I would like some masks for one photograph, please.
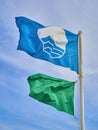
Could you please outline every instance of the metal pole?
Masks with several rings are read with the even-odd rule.
[[[79,42],[79,73],[80,87],[80,130],[85,130],[85,126],[84,117],[84,90],[83,81],[83,77],[82,64],[82,38],[81,37],[82,33],[80,30],[78,34]]]

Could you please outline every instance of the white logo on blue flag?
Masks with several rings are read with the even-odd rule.
[[[56,27],[45,27],[47,28],[42,28],[38,29],[38,36],[41,41],[43,45],[43,51],[48,54],[51,58],[60,58],[65,54],[66,50],[66,44],[68,43],[68,39],[67,38],[64,30],[60,28]]]

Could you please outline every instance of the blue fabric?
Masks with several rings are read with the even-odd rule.
[[[68,40],[68,44],[66,46],[66,53],[60,58],[52,58],[46,53],[45,52],[46,51],[55,52],[55,54],[52,55],[55,56],[55,55],[57,50],[52,50],[47,47],[47,45],[44,45],[45,48],[46,46],[46,50],[44,52],[43,50],[43,45],[40,39],[39,38],[37,33],[38,29],[47,27],[45,26],[44,26],[36,22],[24,17],[16,17],[16,23],[19,29],[20,35],[19,43],[17,49],[20,50],[24,51],[30,55],[30,56],[40,59],[48,61],[53,63],[54,64],[65,67],[69,68],[74,71],[79,72],[78,67],[78,35],[75,34],[71,32],[64,29],[64,30],[66,34],[66,36]],[[45,37],[47,38],[42,40],[47,40],[47,39],[51,40],[52,42],[52,39],[49,39],[51,37]],[[63,52],[62,48],[59,53],[58,51],[58,54],[63,53]],[[55,45],[56,44],[52,45],[55,46]]]

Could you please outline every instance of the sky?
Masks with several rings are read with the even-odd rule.
[[[35,70],[40,71],[40,69],[46,68],[47,72],[50,69],[45,66],[43,61],[41,65],[36,59],[31,57],[25,53],[17,50],[17,48],[19,37],[19,33],[15,23],[15,17],[19,16],[23,16],[36,21],[44,25],[51,26],[55,26],[59,27],[64,28],[78,34],[79,30],[83,31],[82,32],[82,36],[83,58],[83,70],[84,92],[84,99],[85,121],[85,130],[97,130],[98,128],[98,68],[98,60],[97,56],[98,50],[98,43],[97,45],[98,37],[97,33],[98,29],[98,1],[96,0],[91,1],[87,0],[27,0],[29,1],[23,0],[0,0],[0,130],[79,130],[79,86],[75,88],[77,88],[77,102],[76,106],[77,110],[77,118],[73,117],[66,113],[58,111],[54,108],[48,105],[39,102],[29,97],[29,87],[27,81],[27,77],[35,72]]]

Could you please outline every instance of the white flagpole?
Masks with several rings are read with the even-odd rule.
[[[85,126],[84,117],[84,90],[83,81],[83,77],[82,64],[83,66],[82,61],[82,38],[81,37],[82,33],[80,30],[78,34],[79,42],[79,73],[80,87],[80,130],[85,130]]]

